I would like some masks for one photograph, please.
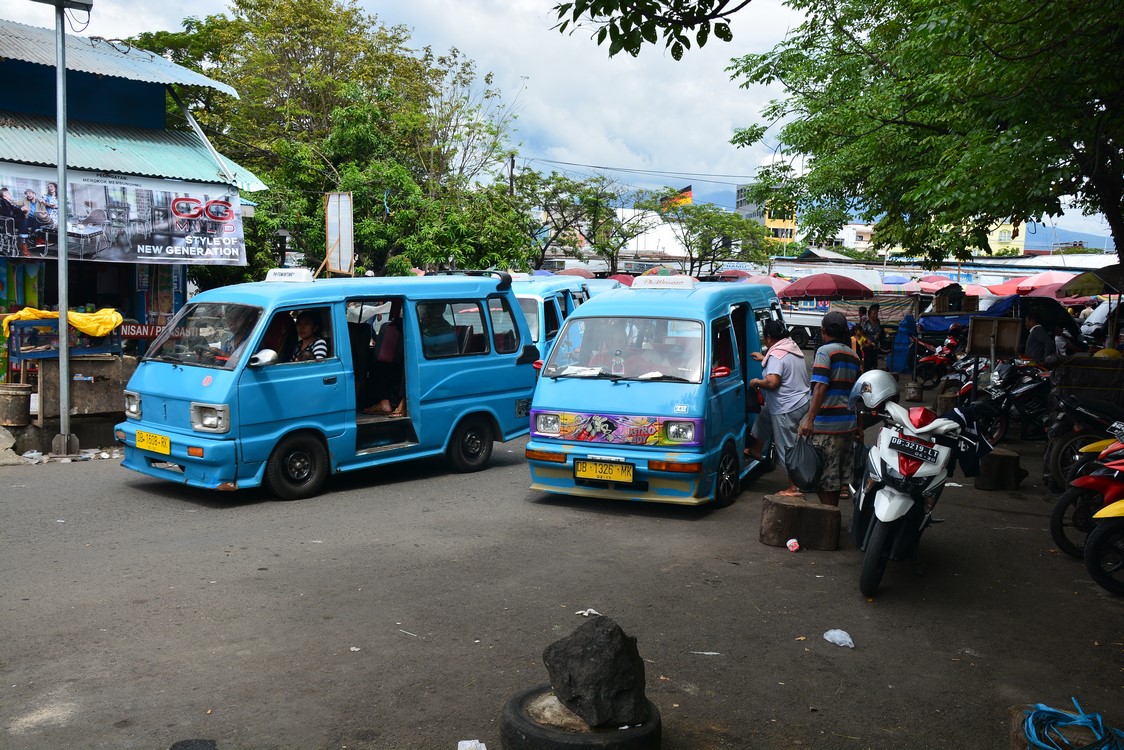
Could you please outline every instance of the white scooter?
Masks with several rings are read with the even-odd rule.
[[[885,422],[878,435],[877,444],[867,451],[863,471],[856,470],[856,484],[851,487],[854,505],[851,528],[852,540],[865,554],[860,577],[860,590],[864,596],[873,596],[878,590],[888,560],[916,559],[921,534],[931,522],[932,513],[953,465],[958,450],[960,423],[940,417],[925,407],[906,408],[893,401],[898,393],[896,381],[885,371],[871,371],[860,376],[851,392],[851,408],[879,415]]]

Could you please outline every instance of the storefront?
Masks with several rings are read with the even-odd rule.
[[[58,310],[59,250],[65,243],[68,262],[67,300],[72,311],[116,308],[126,321],[110,338],[89,342],[102,354],[119,355],[154,335],[186,299],[188,267],[194,264],[245,265],[247,256],[243,232],[241,193],[267,189],[254,174],[218,153],[184,110],[191,130],[170,130],[165,127],[167,91],[176,86],[204,86],[237,97],[235,89],[146,52],[102,40],[67,35],[67,166],[65,191],[58,191],[54,32],[0,19],[0,38],[6,51],[0,62],[0,80],[21,81],[20,87],[0,87],[0,225],[0,314],[28,309]],[[35,381],[44,359],[50,357],[50,344],[37,345],[37,358],[12,350],[0,329],[0,382]],[[71,413],[87,413],[76,390]],[[59,192],[65,192],[65,216],[57,209]],[[34,330],[50,341],[49,323]],[[84,340],[72,331],[71,341]]]

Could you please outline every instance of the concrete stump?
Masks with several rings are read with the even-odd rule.
[[[974,485],[977,490],[1013,490],[1018,489],[1020,482],[1028,475],[1028,471],[1021,467],[1019,455],[1012,451],[1001,448],[996,448],[982,458],[979,472],[975,479]]]
[[[772,546],[784,547],[789,539],[796,538],[802,548],[814,550],[837,550],[842,517],[839,508],[814,501],[810,502],[803,497],[785,497],[774,495],[766,495],[763,501],[760,534],[760,542]]]

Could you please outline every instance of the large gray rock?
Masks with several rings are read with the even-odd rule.
[[[592,728],[642,724],[647,718],[647,704],[644,691],[645,677],[644,665],[637,648],[635,638],[627,636],[610,617],[596,616],[587,621],[570,635],[545,647],[543,657],[554,693],[564,705],[579,716]]]

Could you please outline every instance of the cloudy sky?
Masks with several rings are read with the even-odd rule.
[[[733,43],[713,39],[703,50],[691,50],[678,63],[660,46],[647,48],[635,59],[624,53],[610,60],[605,47],[597,47],[586,29],[564,36],[553,30],[552,0],[360,0],[360,5],[384,24],[409,26],[415,48],[429,46],[439,53],[455,47],[477,62],[478,69],[495,73],[495,84],[517,111],[518,166],[527,165],[541,172],[563,171],[577,177],[601,173],[638,187],[693,185],[695,198],[734,208],[735,184],[749,182],[758,165],[771,158],[768,148],[736,149],[728,143],[735,128],[755,122],[763,105],[781,93],[777,90],[739,88],[724,70],[734,56],[769,50],[800,18],[777,0],[757,0],[733,17]],[[88,25],[69,23],[70,34],[122,38],[144,31],[179,29],[184,14],[203,16],[227,11],[226,0],[197,0],[189,6],[145,0],[94,0]],[[54,8],[32,0],[5,0],[0,17],[53,29]],[[1081,218],[1076,212],[1056,221],[1059,227],[1105,235],[1109,232],[1103,220]],[[87,14],[69,11],[70,18],[84,22]]]

